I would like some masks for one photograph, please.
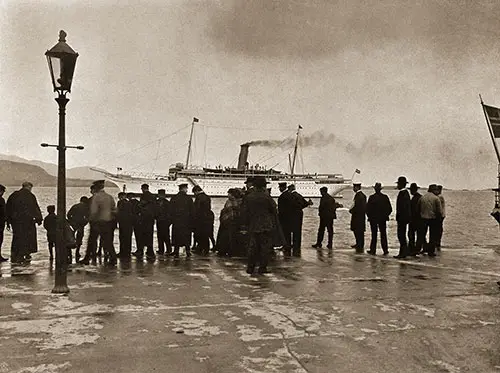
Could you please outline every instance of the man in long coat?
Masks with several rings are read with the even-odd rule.
[[[24,182],[21,189],[11,194],[8,199],[6,204],[7,220],[7,226],[12,228],[13,235],[11,249],[11,263],[19,263],[25,261],[29,261],[31,258],[30,254],[37,252],[37,233],[35,224],[41,225],[43,221],[42,214],[35,195],[31,192],[33,184],[29,182]]]
[[[195,196],[194,207],[193,225],[194,229],[194,235],[195,241],[198,245],[199,252],[203,255],[207,255],[209,251],[209,238],[212,231],[213,233],[213,223],[210,198],[205,194],[200,186],[196,185],[191,189]]]
[[[4,262],[8,260],[8,259],[3,257],[1,254],[1,250],[3,242],[4,236],[4,232],[6,220],[6,205],[5,200],[3,197],[4,194],[6,189],[5,186],[4,186],[0,184],[0,262]]]
[[[154,236],[154,226],[156,214],[156,200],[153,194],[149,190],[149,186],[144,183],[141,187],[143,193],[140,198],[138,206],[139,217],[138,221],[140,238],[139,245],[133,255],[139,259],[143,258],[144,247],[146,247],[146,256],[148,260],[154,260],[156,256],[155,255],[153,246]]]
[[[364,233],[366,229],[366,204],[367,199],[365,194],[361,190],[361,183],[353,183],[353,191],[355,192],[354,199],[354,203],[349,211],[351,214],[351,218],[350,229],[353,231],[356,241],[355,245],[350,246],[356,249],[356,252],[361,253],[364,251]]]
[[[287,187],[291,194],[290,217],[291,226],[292,234],[292,255],[299,257],[301,254],[302,224],[303,224],[303,209],[313,204],[311,200],[307,201],[303,196],[296,191],[295,185],[292,184]]]
[[[187,195],[188,184],[179,184],[179,192],[170,199],[170,204],[172,215],[172,243],[174,250],[172,255],[177,258],[179,257],[179,251],[180,247],[186,247],[186,257],[191,257],[191,250],[190,252],[192,238],[194,206],[192,198]]]
[[[410,184],[410,193],[412,196],[410,206],[411,214],[410,221],[408,229],[408,239],[409,255],[415,256],[421,252],[423,248],[426,244],[426,240],[423,234],[423,223],[422,219],[420,215],[419,204],[419,199],[423,196],[418,192],[419,186],[415,183]]]
[[[273,242],[273,233],[276,227],[277,217],[276,205],[272,198],[266,191],[266,179],[262,176],[256,176],[253,181],[255,189],[253,192],[246,195],[243,200],[242,211],[243,231],[248,232],[249,238],[249,245],[247,273],[252,275],[258,262],[259,264],[258,272],[262,274],[267,272],[267,266]]]
[[[392,207],[388,196],[380,191],[383,189],[381,183],[377,182],[374,186],[375,193],[369,196],[366,208],[367,216],[370,224],[371,232],[371,240],[369,254],[376,255],[377,237],[378,232],[380,230],[381,244],[384,255],[388,254],[387,230],[386,228],[389,217],[392,212]]]
[[[397,197],[396,208],[397,234],[400,245],[400,249],[398,255],[393,257],[398,259],[402,259],[406,258],[409,254],[407,239],[407,231],[408,225],[411,219],[411,204],[410,195],[407,189],[406,190],[407,180],[405,176],[401,176],[398,178],[397,185],[398,189],[400,190]]]

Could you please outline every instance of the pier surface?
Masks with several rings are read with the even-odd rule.
[[[90,266],[73,268],[68,277],[70,296],[52,295],[53,275],[46,260],[33,262],[30,266],[13,268],[8,264],[2,264],[0,290],[0,372],[30,373],[89,372],[298,372],[451,372],[500,372],[500,292],[496,284],[500,277],[500,255],[492,248],[476,248],[468,250],[444,250],[438,257],[401,260],[380,256],[358,255],[347,249],[333,251],[304,249],[302,259],[285,259],[280,256],[270,268],[273,273],[249,278],[242,260],[211,257],[136,263],[110,268]]]

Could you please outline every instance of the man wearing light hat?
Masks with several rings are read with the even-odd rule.
[[[365,194],[361,190],[361,183],[353,183],[353,190],[355,193],[353,200],[354,200],[354,204],[349,211],[351,215],[351,219],[350,228],[353,232],[356,240],[355,244],[350,247],[355,248],[357,253],[363,253],[364,249],[364,233],[366,229],[366,207],[367,199]]]
[[[371,233],[371,240],[369,254],[376,255],[377,235],[378,231],[380,231],[381,244],[384,255],[388,255],[388,247],[386,226],[390,215],[392,212],[392,208],[388,195],[381,193],[382,187],[381,183],[378,182],[373,186],[375,193],[368,198],[367,207],[367,216],[370,223]]]
[[[400,176],[397,181],[397,187],[400,191],[397,196],[396,209],[397,233],[398,238],[400,245],[400,249],[398,255],[393,257],[398,259],[402,259],[406,258],[409,254],[408,250],[407,235],[407,230],[411,217],[411,209],[410,196],[408,190],[406,189],[407,181],[406,176]]]

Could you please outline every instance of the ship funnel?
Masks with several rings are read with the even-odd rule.
[[[247,167],[248,163],[247,163],[249,148],[250,144],[246,143],[239,146],[241,147],[238,161],[238,165],[237,169],[240,170],[245,170]]]

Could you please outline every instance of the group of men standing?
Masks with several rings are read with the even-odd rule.
[[[442,193],[442,186],[434,184],[429,185],[427,193],[422,195],[418,192],[419,186],[415,183],[411,183],[409,191],[406,187],[408,183],[405,176],[400,176],[397,181],[398,194],[396,204],[397,235],[400,246],[398,255],[393,257],[400,259],[425,253],[431,256],[436,256],[435,251],[440,249],[443,230],[443,223],[445,216],[445,202]],[[368,254],[376,255],[377,236],[380,231],[381,245],[384,255],[388,255],[387,230],[386,224],[393,210],[388,196],[382,192],[382,184],[377,182],[374,186],[374,193],[367,200],[366,195],[362,192],[360,183],[353,184],[354,198],[354,204],[350,210],[351,216],[351,228],[357,242],[352,246],[358,252],[364,252],[364,233],[366,229],[366,216],[370,224],[371,236],[370,248]],[[425,239],[429,231],[429,240]]]
[[[211,200],[198,186],[194,186],[192,191],[195,195],[195,201],[187,195],[188,184],[179,184],[179,192],[168,200],[165,189],[159,190],[156,198],[150,191],[147,183],[141,186],[142,193],[138,200],[135,195],[122,192],[118,193],[118,202],[116,206],[112,196],[104,192],[104,181],[98,181],[91,185],[92,196],[89,200],[89,215],[90,229],[86,255],[79,263],[88,264],[96,259],[97,244],[99,236],[109,265],[116,264],[117,257],[125,261],[130,260],[132,255],[139,259],[143,259],[145,252],[147,260],[155,260],[156,256],[154,249],[154,227],[156,222],[156,227],[158,246],[157,254],[178,257],[180,248],[185,247],[186,256],[190,258],[192,239],[194,234],[195,249],[205,256],[209,252],[209,241],[213,236],[214,215],[211,209]],[[118,255],[114,250],[113,243],[113,232],[118,226],[120,247]],[[136,251],[132,253],[132,239],[134,235],[136,242]]]

